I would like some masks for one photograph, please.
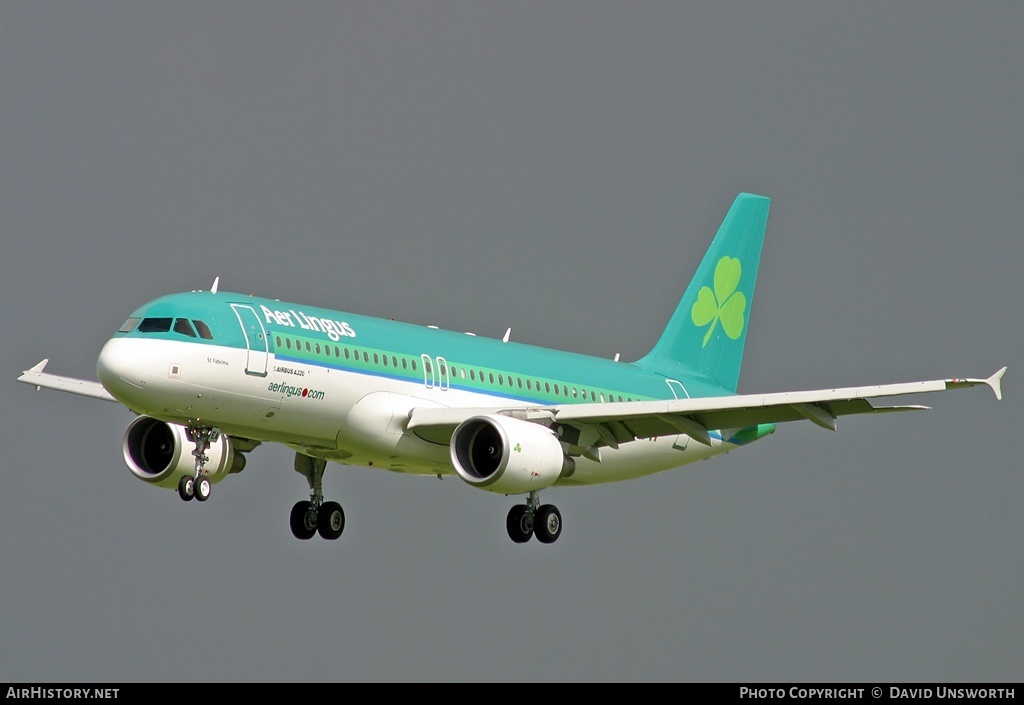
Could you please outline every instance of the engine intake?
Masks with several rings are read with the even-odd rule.
[[[459,425],[453,434],[450,446],[451,460],[459,476],[470,485],[488,491],[504,494],[520,494],[549,487],[562,476],[571,474],[574,468],[573,461],[565,455],[558,440],[552,431],[545,426],[496,414],[471,417]]]
[[[187,437],[185,427],[145,416],[140,416],[132,421],[125,432],[122,448],[125,462],[132,474],[144,481],[161,487],[176,488],[181,477],[194,475],[195,459],[192,453],[194,445]],[[230,437],[221,433],[205,453],[209,459],[205,465],[206,473],[212,483],[217,483],[229,474],[239,472],[245,467],[245,457],[233,448]]]

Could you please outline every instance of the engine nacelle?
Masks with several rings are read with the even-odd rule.
[[[194,444],[187,436],[185,427],[175,424],[171,424],[146,416],[140,416],[130,423],[125,433],[123,443],[123,454],[126,464],[133,475],[148,483],[167,488],[177,488],[179,480],[184,476],[194,476],[195,469]],[[220,433],[216,442],[212,442],[206,453],[209,459],[204,466],[211,483],[217,483],[229,474],[241,471],[245,465],[245,456],[233,449],[230,437]]]
[[[549,487],[564,474],[571,474],[574,462],[565,455],[558,440],[552,431],[545,426],[496,414],[471,417],[460,424],[453,434],[450,445],[451,460],[459,476],[467,483],[477,488],[503,494],[520,494]]]

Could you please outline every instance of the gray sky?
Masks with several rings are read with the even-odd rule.
[[[0,511],[0,681],[647,681],[1019,681],[1024,673],[1024,528],[1019,450],[1024,198],[1024,6],[1019,3],[609,3],[581,2],[231,3],[0,3],[0,294],[4,469]],[[635,360],[651,347],[732,200],[740,190],[773,197],[740,391],[778,391],[988,374],[1009,364],[1001,404],[985,388],[927,396],[932,412],[841,420],[835,435],[808,423],[782,426],[772,438],[715,460],[633,482],[545,493],[566,519],[558,544],[516,546],[505,536],[504,516],[512,501],[461,484],[332,465],[324,491],[344,504],[349,524],[339,542],[294,540],[287,513],[308,491],[284,447],[264,446],[202,506],[137,482],[123,465],[119,442],[132,415],[118,406],[15,384],[18,373],[48,356],[52,372],[92,377],[101,345],[138,304],[165,293],[207,287],[219,274],[222,288],[488,335],[604,356]]]

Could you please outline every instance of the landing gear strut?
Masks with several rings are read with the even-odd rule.
[[[527,543],[534,534],[541,543],[552,543],[560,536],[562,524],[561,514],[555,505],[540,505],[539,496],[539,491],[531,491],[525,504],[512,506],[507,516],[506,525],[508,535],[514,543]]]
[[[322,479],[326,464],[325,460],[308,456],[297,452],[294,463],[295,470],[307,478],[311,493],[309,501],[300,501],[293,506],[290,516],[290,524],[293,535],[298,539],[308,540],[318,532],[323,539],[336,540],[344,532],[345,520],[344,511],[339,503],[331,501],[325,502],[322,489]]]
[[[206,501],[210,496],[212,489],[212,484],[205,472],[205,465],[209,458],[206,453],[212,443],[218,440],[219,432],[215,429],[207,427],[190,427],[186,430],[187,438],[195,444],[195,449],[191,452],[195,459],[195,472],[194,477],[185,476],[179,481],[178,490],[181,500],[188,501],[194,498],[199,501]]]

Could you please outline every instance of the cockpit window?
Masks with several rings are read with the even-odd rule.
[[[209,327],[203,322],[199,320],[192,320],[193,323],[201,338],[208,340],[213,340],[213,335]]]
[[[189,337],[196,337],[196,334],[188,320],[183,318],[179,318],[174,320],[174,332],[185,335]]]
[[[168,332],[171,327],[172,319],[169,317],[155,317],[151,318],[144,318],[138,327],[138,332],[147,333],[153,333]]]
[[[134,331],[141,319],[137,317],[131,317],[119,328],[117,332],[122,333],[126,333]]]

